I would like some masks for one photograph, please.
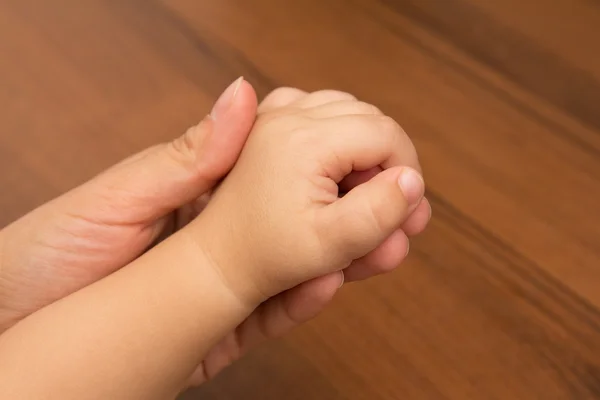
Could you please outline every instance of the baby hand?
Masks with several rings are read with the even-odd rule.
[[[409,138],[394,120],[384,115],[374,106],[358,101],[350,95],[324,91],[311,94],[289,105],[259,117],[236,165],[214,195],[206,209],[185,231],[211,261],[230,290],[246,303],[256,305],[274,295],[310,279],[347,268],[358,262],[396,233],[409,215],[420,203],[425,193],[416,151]],[[379,167],[384,171],[340,197],[339,183],[353,171],[368,171]],[[401,261],[406,251],[396,257]]]

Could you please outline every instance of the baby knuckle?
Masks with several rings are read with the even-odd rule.
[[[397,148],[400,142],[406,142],[405,138],[406,136],[403,130],[396,120],[386,115],[381,116],[376,116],[378,125],[379,126],[379,130],[383,136],[382,139],[388,144],[390,148]]]
[[[368,103],[371,109],[371,113],[374,115],[384,115],[380,108],[372,104]]]
[[[355,96],[349,93],[341,91],[335,90],[319,90],[321,91],[314,92],[310,95],[320,97],[327,98],[327,100],[331,102],[336,101],[341,101],[348,100],[353,101],[357,100]]]
[[[300,152],[302,151],[321,147],[325,140],[324,141],[323,135],[320,135],[318,131],[312,128],[308,122],[305,126],[299,126],[288,133],[285,138],[287,144],[290,149],[295,149],[295,152]]]
[[[396,136],[400,134],[403,134],[403,130],[396,120],[389,116],[385,115],[380,115],[382,116],[378,116],[379,121],[382,131],[387,134]]]
[[[360,114],[379,116],[383,116],[384,115],[382,111],[377,107],[373,104],[361,101],[356,101],[355,104],[356,109],[358,110]]]
[[[284,99],[293,98],[297,96],[303,94],[307,93],[297,88],[289,87],[278,87],[270,92],[264,99]]]
[[[285,107],[294,102],[307,96],[307,93],[299,89],[288,87],[280,87],[270,92],[263,100],[258,107],[258,113],[262,115],[263,114],[268,113],[280,108]]]
[[[270,111],[270,112],[259,115],[255,123],[255,127],[264,127],[271,124],[276,121],[280,120],[281,118],[286,116],[286,114],[281,110],[278,110],[274,111]]]

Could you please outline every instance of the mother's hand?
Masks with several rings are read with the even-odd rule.
[[[157,240],[191,219],[196,211],[197,200],[227,174],[236,162],[255,120],[257,108],[256,94],[250,84],[240,78],[230,85],[215,104],[211,114],[174,141],[152,147],[125,160],[85,184],[42,206],[0,231],[0,333],[33,312],[110,274],[136,258]]]

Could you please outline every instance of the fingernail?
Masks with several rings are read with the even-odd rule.
[[[410,251],[410,241],[407,242],[407,247],[406,251],[405,258],[407,257]]]
[[[343,271],[340,271],[341,276],[341,280],[339,285],[338,288],[338,289],[342,287],[344,284],[345,280],[345,276]]]
[[[398,183],[409,205],[413,205],[417,204],[424,195],[425,187],[424,181],[420,174],[416,171],[414,169],[406,167],[402,169],[399,179],[398,177]]]
[[[233,103],[241,85],[243,81],[243,77],[239,77],[223,92],[216,102],[210,114],[211,118],[216,120],[219,116],[225,114],[230,107]]]

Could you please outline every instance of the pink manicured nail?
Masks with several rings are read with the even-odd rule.
[[[219,115],[224,115],[231,106],[238,92],[241,85],[244,80],[243,77],[239,77],[237,80],[230,84],[228,88],[224,91],[216,102],[210,114],[212,118],[216,120]]]

